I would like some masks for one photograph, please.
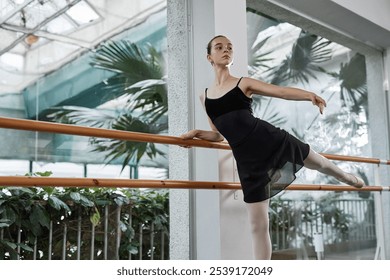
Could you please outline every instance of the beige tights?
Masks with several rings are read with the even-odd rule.
[[[257,260],[268,260],[271,258],[272,248],[271,241],[269,233],[269,218],[268,216],[269,200],[259,202],[251,203],[246,203],[247,208],[249,217],[249,221],[251,226],[252,242],[254,257]]]
[[[353,175],[345,172],[338,167],[328,159],[312,150],[310,150],[309,154],[304,161],[304,167],[311,169],[316,170],[324,174],[329,175],[333,177],[342,182],[355,187],[360,188],[364,186],[364,181],[360,178]]]

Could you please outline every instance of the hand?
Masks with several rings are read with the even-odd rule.
[[[187,140],[195,138],[198,133],[198,130],[194,129],[195,130],[191,130],[186,133],[181,135],[180,138],[185,139],[183,140]],[[178,145],[181,147],[188,148],[192,147],[189,145]]]
[[[186,139],[191,139],[195,138],[198,133],[198,130],[196,129],[192,129],[194,130],[191,130],[186,133],[181,135],[180,138],[184,139],[188,140]]]
[[[313,105],[318,106],[321,114],[323,114],[324,108],[326,107],[326,103],[324,99],[323,99],[317,95],[313,93],[312,98],[311,96],[311,100],[313,104]]]

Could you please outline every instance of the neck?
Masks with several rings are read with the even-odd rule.
[[[215,73],[215,85],[219,86],[220,85],[221,85],[227,80],[231,77],[231,75],[228,67],[220,68],[215,67],[214,69]]]

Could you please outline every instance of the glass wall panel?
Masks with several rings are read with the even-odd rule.
[[[167,50],[166,29],[167,23],[166,0],[43,0],[0,0],[0,117],[46,121],[101,128],[161,134],[167,133],[167,84],[165,63]],[[0,221],[0,259],[127,259],[169,259],[169,198],[167,190],[143,189],[83,188],[17,188],[0,186]],[[168,175],[167,146],[81,136],[0,128],[0,176],[22,175],[64,177],[166,179]]]
[[[309,102],[289,101],[255,95],[256,104],[254,112],[256,116],[284,129],[311,146],[316,152],[354,156],[370,156],[368,122],[367,89],[365,56],[351,49],[301,29],[291,24],[277,20],[254,10],[247,10],[248,30],[248,70],[250,76],[277,85],[296,87],[313,91],[326,100],[327,106],[324,114],[320,115],[318,109]],[[317,258],[315,245],[320,243],[325,246],[322,256],[329,259],[348,258],[356,259],[363,258],[374,258],[376,242],[373,197],[371,193],[345,192],[307,192],[287,191],[271,200],[271,222],[272,240],[276,258]],[[334,179],[314,171],[302,169],[295,183],[312,184],[341,184]],[[365,164],[335,161],[345,171],[357,174],[367,182],[373,182],[371,167]]]
[[[125,1],[121,0],[105,1],[87,1],[81,0],[17,1],[5,0],[1,2],[0,33],[7,39],[0,42],[0,116],[7,117],[67,123],[86,126],[153,133],[167,133],[167,96],[165,59],[167,46],[166,41],[166,1],[150,0]],[[15,168],[14,173],[20,175],[48,168],[55,175],[83,176],[116,174],[127,178],[151,173],[152,168],[167,170],[166,145],[144,145],[113,140],[67,135],[3,129],[0,138],[1,149],[0,160],[13,160],[6,173],[12,173],[11,166]],[[22,172],[15,160],[31,162]],[[155,177],[161,176],[160,171]]]

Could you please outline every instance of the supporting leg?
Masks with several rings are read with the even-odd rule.
[[[272,248],[271,241],[269,233],[269,218],[268,216],[269,200],[253,203],[246,203],[249,217],[249,221],[251,226],[252,239],[254,258],[258,260],[267,260],[271,259]]]
[[[313,169],[325,174],[335,177],[338,180],[342,182],[355,187],[360,188],[364,186],[364,181],[360,178],[354,175],[347,173],[342,170],[329,160],[321,155],[312,150],[310,150],[308,157],[304,161],[304,166],[310,169]]]

